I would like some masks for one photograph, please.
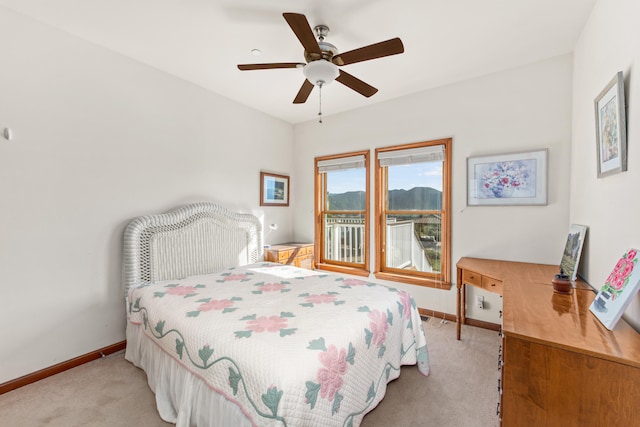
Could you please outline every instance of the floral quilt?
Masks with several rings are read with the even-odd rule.
[[[366,281],[270,263],[258,263],[213,274],[130,288],[128,295],[128,322],[142,325],[147,336],[188,370],[204,380],[213,389],[238,405],[255,426],[358,426],[365,414],[375,408],[384,395],[387,383],[399,376],[401,365],[417,363],[420,372],[427,376],[429,368],[426,339],[414,300],[404,291]]]

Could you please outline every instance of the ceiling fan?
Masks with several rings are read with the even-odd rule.
[[[237,65],[241,71],[254,70],[288,68],[303,68],[303,72],[306,78],[294,100],[293,104],[300,104],[306,102],[315,85],[321,88],[335,80],[366,97],[373,95],[379,90],[337,67],[387,56],[403,53],[404,47],[400,39],[396,38],[370,45],[343,53],[339,53],[336,47],[324,40],[329,30],[326,25],[319,25],[315,27],[316,37],[314,34],[305,15],[296,13],[282,13],[285,19],[305,49],[304,54],[306,63],[290,62],[282,63],[246,64]]]

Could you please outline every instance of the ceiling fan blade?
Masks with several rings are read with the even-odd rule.
[[[305,79],[300,89],[293,102],[294,104],[298,104],[305,103],[314,87],[314,86],[310,81]]]
[[[237,66],[239,70],[244,70],[242,71],[251,70],[272,69],[291,68],[295,68],[302,67],[306,64],[300,63],[264,63],[262,64],[240,64]]]
[[[341,70],[340,69],[340,73],[336,80],[337,81],[366,97],[369,97],[375,94],[379,90],[374,87],[355,77]]]
[[[305,15],[294,13],[282,13],[285,19],[305,49],[308,53],[322,54],[321,50]]]
[[[343,53],[337,55],[333,57],[332,62],[339,66],[346,65],[369,60],[402,53],[404,52],[404,47],[400,38],[395,38],[389,40],[370,45]]]

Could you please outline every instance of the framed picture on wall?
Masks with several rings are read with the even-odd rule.
[[[598,178],[627,170],[627,149],[625,105],[623,72],[619,71],[615,76],[595,99],[596,134],[597,156],[597,174]]]
[[[468,157],[467,162],[467,206],[502,205],[547,205],[547,149],[534,151],[476,157]]]
[[[289,176],[273,174],[265,172],[261,172],[260,177],[260,206],[289,206]]]

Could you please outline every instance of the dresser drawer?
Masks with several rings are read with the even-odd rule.
[[[286,262],[291,256],[293,252],[293,248],[288,249],[280,248],[273,248],[265,250],[265,260],[275,262]]]
[[[298,267],[310,269],[314,269],[314,245],[311,243],[287,243],[275,245],[265,249],[265,261],[269,261],[284,264],[290,264]]]
[[[463,283],[474,285],[480,287],[482,286],[482,275],[479,274],[468,270],[464,270],[463,272],[462,279]]]
[[[313,255],[313,246],[301,246],[301,247],[297,249],[296,255],[298,256],[302,256]]]
[[[486,276],[482,276],[481,285],[482,288],[490,292],[496,293],[502,296],[503,288],[503,281],[495,279]]]
[[[282,250],[278,252],[278,261],[286,261],[290,259],[294,251],[293,249],[288,249],[290,250]]]

